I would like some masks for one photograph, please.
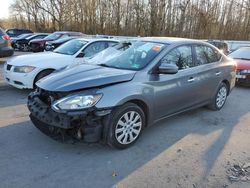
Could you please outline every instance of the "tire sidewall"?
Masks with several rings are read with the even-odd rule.
[[[139,138],[140,137],[145,126],[146,120],[145,115],[142,109],[138,106],[132,103],[128,103],[116,109],[110,114],[111,116],[109,126],[110,126],[108,134],[108,144],[118,149],[124,149],[129,147],[135,143]],[[117,123],[122,116],[127,112],[129,112],[130,111],[136,111],[141,116],[142,124],[141,130],[139,134],[136,139],[132,142],[128,144],[122,144],[118,142],[115,135],[115,131]]]

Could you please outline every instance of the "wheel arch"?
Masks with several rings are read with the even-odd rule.
[[[227,95],[229,95],[230,91],[230,84],[228,80],[225,79],[221,82],[225,84],[226,84],[228,91],[227,90]]]
[[[132,99],[127,101],[123,104],[128,103],[133,103],[139,106],[143,111],[145,115],[146,119],[146,127],[148,126],[149,116],[149,108],[145,101],[144,101],[140,99]]]
[[[49,71],[53,72],[54,71],[56,70],[52,68],[47,68],[45,69],[44,69],[39,72],[38,72],[33,81],[33,88],[35,88],[35,84],[37,81],[38,76],[44,72]]]

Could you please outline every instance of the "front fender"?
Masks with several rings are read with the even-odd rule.
[[[153,114],[154,108],[154,91],[152,87],[146,84],[137,83],[133,82],[126,82],[103,88],[98,91],[103,94],[103,96],[99,102],[96,105],[97,108],[112,108],[123,105],[127,102],[134,100],[140,101],[147,105],[149,114]],[[152,117],[148,117],[150,122],[151,118]]]

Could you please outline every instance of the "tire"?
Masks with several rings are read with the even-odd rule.
[[[54,70],[43,70],[45,71],[41,71],[36,77],[34,81],[33,87],[35,90],[36,86],[36,82],[45,77],[52,73]]]
[[[146,121],[145,114],[144,112],[140,107],[133,103],[127,103],[122,106],[116,109],[110,114],[110,118],[108,123],[109,127],[108,131],[107,140],[108,145],[117,149],[125,149],[129,147],[135,143],[137,141],[141,134],[143,129],[144,129]]]
[[[26,52],[30,51],[29,46],[27,44],[23,44],[20,48],[20,50]]]
[[[216,93],[216,94],[213,98],[210,105],[208,107],[212,110],[216,111],[221,110],[225,103],[228,95],[228,90],[229,90],[227,85],[223,82],[222,82],[219,87]]]

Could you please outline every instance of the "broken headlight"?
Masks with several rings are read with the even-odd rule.
[[[58,111],[63,110],[61,111],[68,110],[79,110],[88,108],[92,107],[101,99],[102,95],[102,94],[91,95],[81,94],[76,94],[78,95],[74,95],[68,96],[54,102],[52,106],[52,108],[56,111]]]

